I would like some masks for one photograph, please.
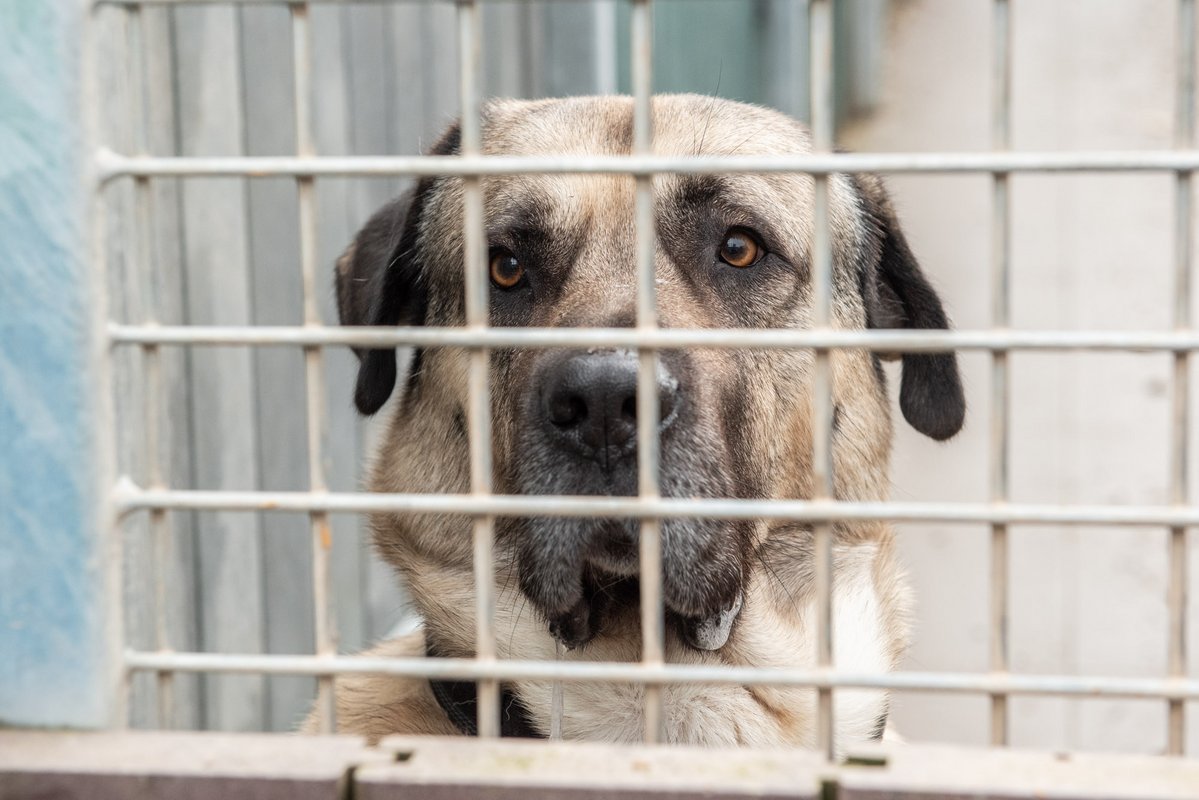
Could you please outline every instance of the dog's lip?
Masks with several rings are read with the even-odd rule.
[[[739,591],[730,606],[705,617],[684,618],[682,626],[683,637],[689,645],[698,650],[713,651],[721,649],[728,641],[733,627],[743,607],[743,593]]]

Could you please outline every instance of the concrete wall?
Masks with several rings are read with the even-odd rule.
[[[101,576],[94,453],[94,379],[88,357],[92,318],[85,251],[85,206],[78,118],[78,4],[5,1],[0,2],[0,238],[4,251],[0,267],[0,724],[103,725],[108,713]]]
[[[1012,314],[1015,327],[1063,329],[1162,329],[1172,326],[1173,179],[1159,174],[1097,176],[1018,176],[1012,179]],[[1013,147],[1025,150],[1170,148],[1172,142],[1176,3],[1165,0],[1105,0],[1101,3],[1040,0],[1013,4]],[[1012,496],[1016,501],[1076,503],[1168,503],[1170,361],[1165,355],[1019,354],[1012,357]],[[1011,668],[1023,672],[1162,676],[1166,667],[1166,533],[1163,529],[1015,528],[1012,537]],[[857,150],[986,150],[989,145],[990,3],[983,0],[909,0],[895,3],[887,36],[880,109],[842,134],[842,144]],[[988,664],[988,532],[984,527],[948,526],[903,527],[903,550],[915,581],[920,604],[917,638],[907,668],[985,670]],[[897,176],[890,182],[913,246],[937,283],[959,328],[982,328],[990,325],[989,177]],[[990,362],[984,354],[963,356],[971,412],[965,431],[951,444],[937,445],[902,427],[893,472],[896,500],[987,500]],[[1165,703],[1019,699],[1011,704],[1012,739],[1018,745],[1153,752],[1165,746]],[[988,735],[986,698],[907,696],[899,700],[896,720],[909,738],[984,743]],[[1191,601],[1191,653],[1199,639],[1199,615]],[[1199,548],[1191,547],[1191,577],[1199,576]],[[1199,715],[1191,708],[1190,731],[1199,730]],[[1191,734],[1190,753],[1199,753],[1199,736]]]

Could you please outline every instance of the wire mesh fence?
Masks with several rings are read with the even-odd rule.
[[[297,203],[302,325],[164,325],[152,313],[138,323],[111,320],[94,332],[111,394],[118,352],[140,351],[147,415],[139,429],[148,467],[142,486],[121,475],[113,443],[101,478],[108,503],[110,606],[120,610],[126,601],[122,571],[123,520],[134,513],[147,513],[156,556],[154,648],[134,649],[117,629],[110,645],[120,683],[113,725],[128,722],[128,681],[136,673],[157,675],[159,725],[171,728],[173,680],[182,672],[316,676],[325,729],[334,727],[333,676],[360,673],[478,681],[479,735],[498,736],[500,682],[516,678],[644,684],[645,741],[663,740],[662,685],[682,683],[806,686],[817,691],[820,750],[833,756],[833,689],[850,687],[969,693],[990,697],[990,742],[1003,746],[1009,739],[1010,695],[1158,698],[1168,706],[1168,752],[1186,750],[1185,703],[1199,698],[1199,681],[1187,677],[1187,528],[1199,525],[1199,508],[1188,503],[1188,453],[1194,405],[1188,375],[1199,334],[1191,325],[1192,173],[1199,165],[1194,139],[1194,0],[1178,0],[1175,149],[1167,151],[1012,152],[1010,119],[1012,62],[1008,0],[992,2],[991,151],[978,153],[834,153],[833,1],[807,1],[813,154],[793,157],[654,155],[651,124],[652,0],[630,0],[630,70],[634,106],[632,150],[630,156],[514,157],[482,155],[480,52],[484,35],[481,0],[456,0],[458,101],[461,112],[461,156],[321,156],[315,146],[311,4],[275,0],[95,0],[91,19],[110,13],[124,14],[132,92],[133,152],[118,153],[97,139],[90,174],[95,194],[93,259],[101,287],[107,283],[109,247],[127,232],[107,229],[105,205],[116,187],[131,181],[135,212],[132,241],[126,243],[144,275],[152,271],[154,180],[227,177],[293,179]],[[488,286],[481,270],[466,268],[466,328],[333,328],[322,325],[315,182],[330,178],[453,175],[463,179],[465,264],[486,263],[482,178],[526,173],[623,174],[635,179],[637,298],[635,326],[622,329],[490,328]],[[1161,331],[1012,330],[1009,177],[1017,173],[1134,171],[1171,174],[1175,181],[1173,329]],[[864,171],[887,173],[971,173],[991,175],[991,328],[959,331],[846,331],[831,327],[832,260],[828,216],[829,177]],[[815,178],[812,327],[805,330],[663,329],[657,323],[654,272],[653,175],[806,172]],[[1018,503],[1011,501],[1009,356],[1018,351],[1121,351],[1168,354],[1172,361],[1169,505],[1078,505]],[[833,499],[830,353],[840,348],[892,352],[982,351],[991,357],[990,490],[987,503],[850,502]],[[1012,673],[1009,649],[1009,528],[1040,523],[1168,528],[1168,673],[1158,679]],[[848,673],[834,667],[832,616],[832,525],[840,520],[966,521],[990,526],[989,672]],[[813,496],[807,500],[681,499],[660,496],[656,351],[683,347],[812,350],[815,354]],[[674,665],[665,661],[660,520],[672,518],[743,519],[767,517],[813,525],[818,613],[816,663],[812,669]],[[207,5],[282,5],[291,14],[295,155],[222,157],[149,155],[143,7]],[[493,493],[489,369],[491,348],[621,347],[639,352],[637,449],[639,484],[636,498],[506,496]],[[497,516],[596,516],[639,520],[641,655],[640,663],[574,663],[507,660],[497,658],[493,558]],[[452,347],[469,349],[470,494],[466,495],[369,494],[330,491],[324,350],[345,345]],[[383,659],[338,655],[331,571],[331,514],[382,512],[468,513],[472,518],[477,631],[475,659]],[[165,400],[163,350],[206,347],[299,348],[304,357],[308,491],[179,489],[169,485],[162,463]],[[169,618],[171,512],[260,511],[306,514],[309,524],[315,623],[311,656],[183,652],[176,647]],[[117,112],[101,103],[103,86],[90,88],[93,119]]]

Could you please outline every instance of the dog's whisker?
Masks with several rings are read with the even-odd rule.
[[[697,155],[702,154],[704,144],[710,123],[714,115],[720,88],[723,70],[723,58],[721,58],[718,68],[718,74],[716,87],[712,94],[699,143],[695,153]]]
[[[516,571],[516,565],[514,560],[508,559],[503,567],[504,579],[501,589],[501,594],[507,593],[511,587],[511,583]]]
[[[528,597],[521,593],[520,604],[514,619],[511,630],[508,643],[508,648],[509,652],[515,652],[514,646],[516,634],[519,629],[520,621],[528,602]]]
[[[790,600],[790,608],[793,612],[798,609],[798,602],[794,594],[788,587],[772,566],[762,555],[760,551],[755,551],[754,555],[764,569],[773,579],[784,592]]]

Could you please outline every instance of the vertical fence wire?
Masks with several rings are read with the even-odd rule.
[[[153,343],[142,346],[144,405],[143,447],[146,485],[160,489],[168,488],[161,455],[163,424],[163,380],[160,348]],[[130,101],[130,125],[134,152],[149,156],[149,134],[148,127],[149,77],[146,70],[146,47],[142,7],[130,6],[125,16],[128,56],[127,88]],[[142,316],[144,325],[151,327],[158,325],[159,298],[155,289],[158,284],[153,275],[152,236],[154,215],[152,189],[148,176],[137,176],[134,180],[134,246],[131,251],[134,266],[133,273],[143,284],[146,295]],[[173,650],[169,615],[170,594],[168,578],[174,561],[173,540],[166,511],[153,508],[148,515],[153,554],[154,647],[159,653]],[[157,724],[160,729],[173,728],[174,710],[174,674],[167,669],[156,672],[156,704]]]
[[[834,130],[833,83],[833,24],[831,0],[812,0],[809,7],[811,45],[811,127],[813,134],[813,150],[818,153],[832,151]],[[827,348],[818,348],[814,355],[813,408],[812,424],[813,442],[813,482],[814,500],[832,499],[835,494],[832,445],[832,353]],[[812,252],[812,329],[831,328],[832,256],[829,214],[829,175],[814,175],[814,222]],[[825,670],[833,667],[833,548],[834,526],[827,519],[814,525],[815,590],[817,605],[817,666]],[[830,761],[834,758],[836,747],[833,690],[821,687],[817,696],[817,740],[819,748]]]
[[[643,519],[640,524],[639,548],[642,643],[642,662],[646,667],[661,666],[665,658],[661,523],[659,519]],[[652,154],[652,0],[634,0],[631,11],[631,69],[633,96],[633,155]],[[657,351],[640,347],[637,397],[639,498],[650,500],[659,498],[659,423]],[[636,323],[639,330],[652,332],[657,326],[655,271],[655,237],[652,176],[639,175],[635,184],[635,243],[637,278],[637,304]],[[665,734],[665,712],[662,686],[646,684],[644,692],[644,738],[647,743],[663,741]]]
[[[1187,673],[1187,527],[1175,526],[1169,531],[1169,547],[1167,603],[1168,607],[1168,673],[1170,677],[1185,678]],[[1195,120],[1195,91],[1196,24],[1194,0],[1178,0],[1177,72],[1174,145],[1181,150],[1194,145]],[[1177,330],[1186,331],[1191,325],[1192,202],[1193,174],[1187,170],[1177,173],[1175,182],[1174,283],[1174,325]],[[1170,501],[1175,505],[1186,505],[1188,496],[1188,452],[1190,429],[1190,360],[1188,351],[1179,351],[1173,356],[1173,397],[1171,423]],[[1181,756],[1186,749],[1185,701],[1171,698],[1168,702],[1167,729],[1167,753]]]
[[[331,656],[337,653],[331,562],[332,536],[329,514],[323,511],[310,512],[314,628],[314,644],[317,655]],[[312,68],[310,10],[306,2],[291,3],[296,149],[298,157],[307,158],[316,156],[312,116]],[[307,404],[306,427],[309,469],[309,491],[316,493],[327,492],[328,417],[325,400],[325,374],[323,353],[320,347],[304,347]],[[299,222],[301,278],[303,295],[303,317],[305,326],[321,327],[318,299],[315,184],[312,177],[299,177],[296,181]],[[336,730],[336,704],[332,675],[318,678],[317,708],[320,712],[320,733],[330,733]]]
[[[1010,489],[1010,419],[1009,352],[1000,348],[992,353],[990,475],[992,503],[1002,504],[1008,502]],[[1009,174],[997,171],[992,177],[991,285],[993,329],[1006,330],[1010,324],[1010,219]],[[991,525],[990,548],[990,669],[996,673],[1005,673],[1009,667],[1009,531],[1006,522]],[[1006,151],[1010,146],[1011,71],[1010,66],[1010,24],[1008,0],[994,0],[992,17],[992,149]],[[1008,696],[1004,693],[991,694],[990,738],[992,745],[1001,746],[1008,744]]]
[[[481,15],[478,0],[457,0],[461,120],[461,153],[465,156],[478,155],[482,151],[480,81],[481,41]],[[463,256],[467,328],[486,329],[489,316],[489,287],[487,282],[482,183],[479,176],[465,176],[463,180]],[[470,435],[470,483],[473,496],[489,496],[492,490],[491,411],[489,376],[490,349],[481,347],[470,350],[468,380],[468,427]],[[476,599],[476,659],[485,662],[496,660],[496,639],[494,627],[494,516],[480,515],[473,520],[473,558]],[[499,683],[494,680],[479,680],[478,684],[477,723],[479,737],[497,737],[499,733]]]
[[[99,52],[101,36],[100,11],[90,0],[79,0],[82,24],[79,65],[82,94],[83,139],[88,150],[81,177],[88,191],[86,254],[89,266],[91,326],[88,360],[96,390],[91,394],[94,427],[93,452],[96,476],[94,505],[96,528],[101,537],[101,582],[105,652],[107,656],[104,679],[110,689],[107,716],[111,728],[123,729],[129,726],[129,684],[131,673],[125,659],[124,592],[124,552],[123,529],[113,498],[117,469],[116,463],[113,348],[108,331],[109,321],[106,204],[104,184],[99,178],[95,153],[99,149],[101,130]]]

